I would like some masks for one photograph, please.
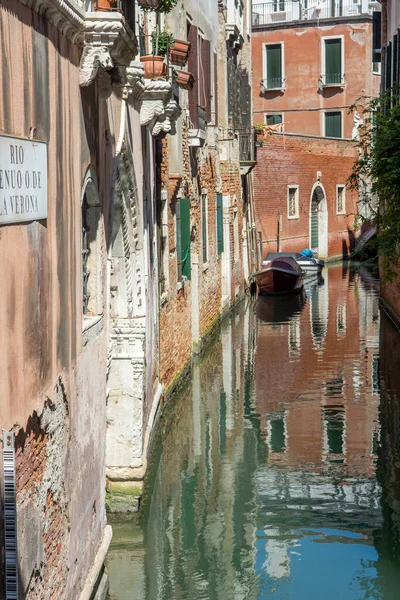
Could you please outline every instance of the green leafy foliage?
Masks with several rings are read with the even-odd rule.
[[[381,259],[383,278],[390,281],[396,276],[396,269],[399,265],[400,253],[400,111],[399,98],[395,90],[390,90],[378,98],[369,99],[363,98],[358,100],[356,104],[364,103],[364,122],[360,128],[359,157],[348,180],[349,186],[360,193],[360,205],[361,220],[374,221],[378,229],[377,244],[378,254]]]
[[[167,54],[174,42],[174,38],[173,34],[164,29],[160,33],[154,32],[152,35],[152,39],[153,55],[164,56]]]

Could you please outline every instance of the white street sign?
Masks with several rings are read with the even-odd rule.
[[[0,135],[0,225],[28,221],[38,220],[47,218],[48,210],[47,179],[47,144],[33,140],[29,140]]]

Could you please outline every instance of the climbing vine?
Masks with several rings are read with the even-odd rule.
[[[384,279],[391,281],[396,274],[396,268],[400,266],[400,109],[398,93],[393,90],[389,91],[377,98],[369,99],[364,98],[357,101],[357,105],[364,104],[364,121],[360,128],[359,157],[354,166],[349,181],[350,188],[359,191],[361,220],[368,220],[375,223],[378,231],[377,240],[378,254],[381,260],[382,274]]]

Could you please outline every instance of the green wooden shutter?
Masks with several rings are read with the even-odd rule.
[[[191,277],[191,267],[190,244],[190,198],[181,198],[180,203],[180,221],[182,262],[182,276],[186,276],[190,281]]]
[[[325,115],[325,136],[328,137],[341,138],[342,136],[341,130],[342,126],[341,117],[342,117],[341,112],[326,112]]]
[[[272,115],[267,115],[267,125],[272,125],[281,124],[282,122],[282,114],[270,114]]]
[[[342,67],[342,58],[341,39],[329,39],[325,41],[325,83],[330,84],[341,83],[342,79],[342,75],[341,71]]]
[[[311,205],[311,249],[318,251],[319,241],[319,220],[317,194],[314,192]]]
[[[390,41],[386,49],[386,90],[390,89],[392,84],[391,78],[392,70],[392,44]]]
[[[181,210],[180,201],[178,200],[175,205],[176,227],[176,251],[177,261],[178,281],[182,280],[182,254],[181,231],[181,215],[180,217]]]
[[[219,256],[224,250],[223,227],[223,197],[221,193],[217,193],[217,249]]]
[[[267,88],[278,88],[282,86],[282,48],[280,43],[275,45],[267,45],[266,48],[267,76]]]
[[[207,263],[207,204],[206,195],[202,193],[202,250],[202,257],[203,263]]]

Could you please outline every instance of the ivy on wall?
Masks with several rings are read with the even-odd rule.
[[[382,275],[384,279],[390,281],[397,275],[396,268],[400,266],[400,109],[398,91],[391,89],[376,99],[363,98],[357,101],[357,106],[364,104],[363,123],[360,128],[359,157],[354,166],[348,181],[350,188],[359,191],[361,220],[373,221],[378,226],[377,242],[378,254],[381,259]],[[355,110],[356,105],[349,110]]]

